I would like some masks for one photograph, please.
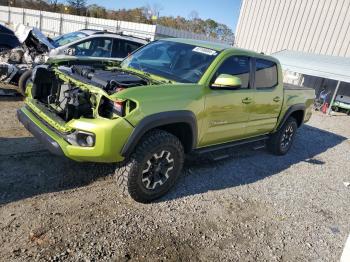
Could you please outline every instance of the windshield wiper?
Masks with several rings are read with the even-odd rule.
[[[167,84],[173,84],[174,82],[170,80],[159,80],[159,82]]]

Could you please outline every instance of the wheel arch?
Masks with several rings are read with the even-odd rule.
[[[300,127],[303,123],[305,112],[306,106],[303,104],[297,104],[290,106],[284,115],[282,120],[278,126],[277,130],[279,130],[287,120],[288,118],[292,116],[293,117],[297,120],[298,127]]]
[[[176,136],[180,140],[183,145],[185,152],[190,152],[196,147],[197,143],[197,121],[195,116],[193,112],[186,110],[179,110],[177,111],[173,111],[157,113],[146,117],[139,122],[123,147],[121,153],[122,157],[129,157],[132,152],[139,142],[144,135],[151,130],[156,129],[160,129],[168,132]]]
[[[25,96],[26,87],[28,82],[27,82],[30,78],[32,74],[32,69],[26,69],[20,76],[18,81],[18,85],[19,89],[23,96]]]

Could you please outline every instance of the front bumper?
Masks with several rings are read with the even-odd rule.
[[[40,141],[46,146],[49,151],[56,155],[65,156],[73,160],[81,162],[101,162],[106,163],[119,162],[124,160],[124,157],[120,153],[125,143],[132,132],[133,128],[129,123],[122,118],[114,119],[113,120],[101,118],[95,119],[84,119],[84,118],[73,120],[67,123],[69,127],[75,130],[79,130],[89,132],[95,134],[96,141],[94,147],[84,147],[76,145],[73,145],[67,142],[64,134],[60,133],[27,108],[23,107],[17,111],[17,116],[19,120],[26,128],[30,132]]]
[[[52,138],[40,128],[20,109],[18,110],[17,111],[17,117],[18,119],[30,133],[31,133],[43,144],[44,144],[47,149],[52,153],[56,155],[63,156],[64,156],[64,154],[59,144]]]

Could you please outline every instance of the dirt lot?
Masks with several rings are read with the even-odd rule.
[[[52,155],[24,130],[15,117],[15,110],[23,104],[19,99],[0,99],[0,260],[7,261],[49,260],[56,261],[121,261],[125,260],[174,261],[338,261],[350,229],[349,219],[350,209],[350,188],[343,183],[350,180],[350,120],[348,116],[342,115],[327,117],[318,113],[314,114],[309,124],[300,129],[294,146],[288,156],[278,157],[268,154],[265,149],[256,150],[248,149],[231,151],[228,159],[217,161],[187,161],[184,173],[176,188],[157,203],[143,205],[118,196],[112,177],[107,175],[111,167],[89,164],[80,164]]]

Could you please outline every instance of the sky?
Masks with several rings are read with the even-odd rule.
[[[192,10],[197,11],[200,18],[205,19],[210,18],[216,21],[228,25],[234,32],[238,19],[241,0],[87,0],[88,4],[97,4],[110,9],[116,9],[141,7],[147,5],[159,4],[162,8],[160,12],[160,16],[175,16],[179,15],[188,18]]]

